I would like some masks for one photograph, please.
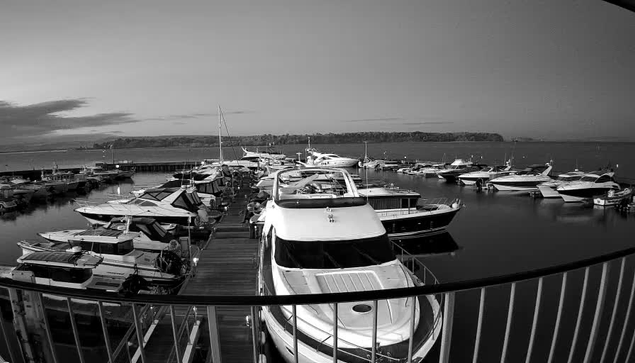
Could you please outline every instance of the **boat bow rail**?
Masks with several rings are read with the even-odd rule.
[[[280,296],[244,296],[138,295],[125,298],[116,294],[46,286],[0,278],[0,290],[8,290],[12,299],[27,295],[41,300],[44,293],[67,298],[69,309],[73,300],[92,301],[100,307],[98,315],[106,343],[111,339],[105,322],[104,305],[111,303],[132,306],[135,314],[143,309],[166,306],[170,313],[175,338],[172,343],[176,352],[184,351],[176,334],[178,324],[174,309],[196,309],[207,324],[199,319],[196,328],[204,331],[199,336],[208,338],[197,343],[209,356],[220,357],[220,334],[224,325],[216,321],[215,308],[223,306],[239,306],[250,307],[251,315],[247,320],[252,333],[249,337],[254,343],[254,362],[259,361],[264,351],[259,309],[263,306],[291,306],[293,312],[300,305],[333,304],[335,315],[339,303],[369,301],[375,304],[383,300],[443,294],[443,323],[439,353],[439,362],[458,361],[474,361],[494,357],[502,362],[518,360],[556,362],[567,361],[594,362],[610,361],[615,362],[630,361],[635,341],[635,325],[631,316],[635,290],[634,247],[569,263],[499,276],[439,284],[428,269],[423,270],[429,284],[407,288],[339,293]],[[494,339],[483,335],[486,302],[494,305],[495,313],[506,315],[506,319],[487,319],[489,334],[497,333],[489,325],[505,323],[504,331],[498,329],[501,336]],[[24,314],[14,314],[16,329],[4,328],[5,341],[23,341],[23,349],[19,354],[14,351],[11,361],[19,362],[18,355],[33,353],[26,348],[29,340],[6,337],[11,334],[20,334]],[[135,320],[136,334],[129,334],[130,343],[138,347],[144,362],[144,354],[145,338],[151,326],[142,326]],[[478,314],[474,316],[475,311],[460,311],[466,300],[477,297]],[[43,332],[39,336],[53,347],[53,337],[44,317]],[[375,362],[382,350],[378,346],[362,361]],[[557,303],[553,304],[543,292],[548,284],[553,286],[546,291],[556,292]],[[77,324],[72,323],[79,355],[81,354]],[[518,299],[532,305],[529,314],[524,313]],[[496,303],[496,295],[507,291],[504,304]],[[549,326],[544,335],[535,332],[545,325]],[[294,328],[297,321],[293,314],[289,321]],[[454,321],[455,310],[460,313],[461,320]],[[53,348],[46,356],[55,357],[56,352]],[[337,338],[337,327],[333,328],[333,335]],[[461,302],[455,309],[457,295]],[[112,350],[108,349],[109,357],[113,359]],[[583,279],[574,278],[584,273]],[[57,359],[43,359],[47,361],[60,361]],[[173,336],[168,331],[164,335]]]

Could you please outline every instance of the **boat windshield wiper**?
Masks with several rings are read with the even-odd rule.
[[[376,265],[380,265],[382,263],[371,256],[367,253],[360,250],[357,246],[353,245],[352,244],[352,248],[361,255],[363,256]]]
[[[303,268],[302,264],[294,257],[291,250],[289,249],[287,249],[287,256],[296,267],[297,268]]]
[[[332,255],[325,251],[323,251],[324,255],[328,258],[333,265],[338,268],[342,268],[342,266],[334,259]]]

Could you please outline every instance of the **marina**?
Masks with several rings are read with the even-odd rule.
[[[518,259],[512,264],[500,263],[513,260],[519,250],[502,243],[532,241],[531,230],[510,239],[501,235],[489,235],[487,239],[474,239],[473,234],[482,227],[496,228],[491,222],[523,225],[523,216],[531,218],[535,227],[546,222],[552,232],[585,228],[587,233],[598,230],[587,222],[605,224],[613,245],[610,250],[620,250],[620,236],[626,236],[633,220],[615,208],[569,205],[559,201],[529,198],[526,194],[503,193],[447,182],[439,178],[427,178],[391,171],[360,169],[351,171],[361,176],[360,194],[374,206],[379,219],[392,208],[403,207],[407,211],[417,205],[451,205],[447,200],[456,200],[460,210],[438,231],[431,225],[415,236],[392,234],[393,250],[399,261],[426,283],[420,287],[438,301],[444,317],[440,322],[437,342],[430,345],[426,360],[446,362],[450,353],[459,361],[472,358],[462,346],[468,344],[489,346],[503,338],[507,341],[512,332],[514,326],[526,326],[529,322],[513,313],[545,304],[545,314],[552,314],[550,306],[568,306],[575,312],[574,300],[556,302],[562,290],[573,296],[590,289],[599,289],[599,299],[609,287],[617,295],[626,294],[623,283],[625,272],[616,277],[616,268],[601,272],[585,259],[589,252],[588,248],[576,257],[575,250],[553,249],[554,240],[544,240],[552,245],[533,242],[532,249],[538,255],[540,249],[548,248],[551,253],[535,260]],[[251,189],[257,179],[244,173],[232,186],[207,203],[228,206],[211,228],[210,236],[191,242],[192,271],[181,284],[176,295],[138,295],[122,305],[116,319],[99,318],[113,308],[112,301],[124,302],[121,296],[113,296],[102,302],[88,305],[77,302],[99,298],[91,293],[70,292],[70,308],[74,313],[76,331],[66,341],[77,346],[76,353],[60,348],[57,338],[45,344],[42,339],[47,339],[46,329],[57,329],[57,321],[68,323],[68,303],[44,300],[46,314],[52,323],[39,335],[42,346],[56,346],[51,352],[57,359],[85,361],[92,353],[99,352],[115,361],[127,355],[131,361],[165,361],[169,362],[224,361],[238,362],[283,361],[280,349],[295,350],[292,333],[290,346],[277,349],[260,317],[258,306],[264,302],[258,292],[259,249],[262,227],[254,231],[247,221],[254,209],[253,204],[258,190]],[[160,184],[165,174],[136,172],[132,179],[121,179],[87,191],[82,198],[92,202],[103,203],[109,200],[123,200],[134,190]],[[345,297],[323,293],[314,297],[318,301],[336,302],[343,309],[347,301],[362,299],[381,300],[381,291],[344,292]],[[315,180],[300,172],[292,185],[322,197],[339,193],[331,186],[314,184]],[[505,319],[495,310],[507,311],[508,328],[481,337],[486,290],[488,298],[489,324]],[[621,253],[609,253],[604,266],[622,264],[619,271],[632,271],[630,259],[615,260],[630,254],[628,238],[624,238]],[[74,192],[45,201],[46,211],[51,203],[58,203],[76,218],[74,198],[81,196]],[[515,357],[524,351],[505,342],[503,349],[479,351],[476,347],[472,354],[487,356],[494,353]],[[83,326],[102,325],[103,341],[111,341],[109,348],[99,343],[99,337],[83,331]],[[607,327],[593,319],[589,324],[605,327],[600,331],[589,331],[589,339],[610,343],[605,335]],[[550,320],[535,315],[537,320],[533,324],[529,338],[539,330],[548,328]],[[493,260],[486,264],[480,262],[488,251],[483,242],[496,242]],[[12,354],[17,357],[16,344],[8,337],[2,355]],[[575,266],[589,266],[580,280],[579,273],[570,269],[570,262]],[[23,212],[10,212],[16,222],[31,217]],[[381,180],[386,190],[369,188],[371,180]],[[389,195],[409,201],[405,205],[400,201],[393,206],[386,200]],[[509,290],[507,298],[498,292],[499,278]],[[614,315],[628,318],[628,313],[616,303]],[[535,344],[536,354],[547,354],[545,342]],[[513,302],[517,296],[535,294],[535,300]],[[534,276],[536,284],[520,284],[524,275]],[[458,285],[475,286],[462,293],[449,287]],[[312,297],[298,295],[298,304],[312,303]],[[367,359],[371,362],[373,353],[383,357],[384,350],[369,350]],[[573,321],[562,318],[563,330],[572,329]],[[554,345],[548,354],[558,358],[560,345]],[[596,244],[594,253],[601,255],[608,247]],[[11,289],[4,289],[5,305],[10,301]],[[475,300],[473,291],[480,288],[482,297]],[[630,332],[625,323],[622,328],[628,340]],[[79,220],[65,227],[81,227]],[[286,328],[294,333],[292,318]],[[477,336],[466,331],[469,327],[476,329]],[[562,279],[559,291],[553,282]],[[453,324],[461,324],[462,329],[452,330]],[[593,315],[579,315],[583,322]],[[515,210],[505,216],[498,211]],[[569,354],[579,354],[574,345]],[[371,203],[370,198],[375,195],[381,198]],[[461,317],[457,323],[452,310]],[[414,296],[404,292],[399,297]],[[467,310],[472,317],[465,321]],[[480,312],[475,318],[472,308]],[[137,326],[135,316],[142,317]],[[565,271],[571,271],[570,282]],[[186,296],[189,303],[178,299]],[[476,272],[482,279],[473,279]],[[461,264],[460,270],[451,267]]]
[[[62,2],[14,2],[0,10],[0,36],[4,53],[0,75],[4,91],[0,103],[0,363],[623,363],[635,363],[635,129],[627,125],[635,116],[632,105],[635,53],[633,45],[635,1],[479,2],[358,1],[354,2],[130,2],[71,3]]]

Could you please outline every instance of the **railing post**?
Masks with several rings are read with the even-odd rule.
[[[333,363],[337,363],[338,340],[338,303],[334,303],[334,316],[333,337]]]
[[[176,358],[176,363],[181,363],[181,356],[179,346],[179,341],[176,327],[176,323],[175,310],[173,305],[169,306],[170,315],[173,340]]]
[[[577,320],[575,326],[573,339],[572,341],[568,359],[568,363],[572,363],[578,337],[584,308],[587,289],[588,285],[589,271],[589,267],[586,267],[584,277],[582,294],[578,312]]]
[[[416,307],[418,303],[418,296],[413,296],[411,297],[412,301],[411,304],[412,306],[411,311],[410,328],[409,332],[408,353],[408,358],[407,362],[410,363],[412,362],[413,346],[415,327]],[[433,329],[434,331],[434,326]]]
[[[480,341],[484,311],[484,306],[486,294],[486,288],[481,288],[480,295],[479,310],[477,323],[477,327],[474,347],[473,358],[472,362],[477,363],[479,352]]]
[[[114,363],[114,358],[112,353],[112,349],[107,328],[106,321],[104,317],[103,306],[103,304],[100,300],[98,303],[98,308],[101,325],[102,329],[102,332],[104,336],[104,341],[108,358],[109,363]]]
[[[74,337],[77,351],[80,363],[84,363],[85,362],[84,358],[78,330],[73,311],[72,306],[71,298],[67,297],[66,299],[72,330]]]
[[[537,325],[540,310],[542,294],[543,282],[542,276],[538,281],[538,286],[536,296],[535,307],[530,336],[529,344],[526,358],[525,362],[530,363],[532,352]]]
[[[51,359],[53,363],[57,363],[58,361],[56,353],[55,346],[50,328],[50,326],[46,312],[43,300],[43,295],[40,293],[30,292],[35,304],[34,308],[36,309],[36,316],[39,316],[39,322],[46,335],[47,343],[42,342],[44,346],[48,345],[48,349],[50,352],[50,356],[45,356]]]
[[[444,294],[444,301],[443,328],[442,335],[440,356],[439,361],[441,363],[448,363],[451,346],[451,342],[453,323],[453,319],[455,292],[450,292]]]
[[[17,360],[14,354],[12,347],[10,343],[9,338],[7,331],[6,325],[2,316],[0,316],[0,334],[2,334],[11,362],[17,362]],[[14,331],[15,333],[15,330],[11,330]]]
[[[622,258],[619,275],[614,302],[613,308],[605,342],[605,343],[600,360],[600,363],[604,362],[612,334],[614,324],[617,310],[621,294],[623,280],[625,267],[626,258]]]
[[[258,311],[256,306],[252,306],[250,310],[251,310],[251,326],[253,346],[253,358],[255,363],[259,362],[258,361],[258,357],[260,350],[260,341],[259,339],[260,323]]]
[[[377,346],[377,337],[378,315],[378,301],[374,299],[373,304],[373,322],[372,339],[372,343],[371,362],[376,362]]]
[[[547,363],[552,363],[555,352],[555,349],[559,331],[563,308],[567,282],[567,272],[562,274],[562,278],[561,289],[557,314],[551,346]]]
[[[292,309],[293,331],[293,349],[294,359],[295,363],[299,363],[299,356],[297,340],[297,307],[296,305],[292,305]]]
[[[602,272],[596,307],[593,320],[592,327],[587,345],[587,349],[585,353],[584,363],[588,363],[591,361],[594,347],[597,337],[601,315],[602,315],[607,286],[606,282],[609,268],[609,262],[605,262],[602,266]]]
[[[509,338],[511,331],[511,323],[512,323],[515,298],[516,283],[515,282],[511,284],[509,305],[508,306],[508,311],[504,339],[501,357],[501,363],[505,363],[507,351],[508,348]]]
[[[216,306],[208,305],[207,308],[207,315],[209,332],[210,340],[210,351],[212,362],[217,363],[221,363],[220,344],[218,325],[217,319]]]
[[[142,363],[145,363],[146,361],[145,353],[144,348],[144,340],[142,328],[141,329],[139,318],[137,312],[136,305],[138,304],[134,303],[132,305],[133,319],[134,317],[135,327],[136,333],[139,346],[139,350]]]
[[[624,319],[624,323],[620,337],[618,345],[614,359],[614,363],[617,363],[622,346],[631,313],[633,302],[634,295],[635,291],[635,274],[634,272],[633,279],[629,299],[627,307],[626,315]]]

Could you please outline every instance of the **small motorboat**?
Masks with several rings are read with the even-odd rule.
[[[183,279],[188,271],[188,266],[177,254],[170,251],[150,252],[135,250],[133,242],[134,236],[130,234],[109,235],[104,233],[94,234],[87,233],[78,235],[73,239],[67,242],[39,242],[21,241],[17,243],[24,255],[35,252],[70,252],[79,253],[83,252],[103,259],[99,265],[95,267],[94,273],[110,277],[126,277],[133,274],[138,274],[150,283],[167,287],[175,286]]]
[[[595,197],[593,200],[594,205],[603,206],[612,206],[620,204],[625,199],[631,202],[633,195],[633,191],[629,188],[625,188],[619,191],[610,190],[604,195]]]
[[[26,254],[17,259],[18,265],[3,273],[0,276],[19,281],[27,282],[49,286],[55,286],[85,290],[136,294],[140,288],[145,288],[145,282],[138,275],[114,276],[101,276],[97,271],[103,261],[102,257],[87,254],[61,251],[42,251]],[[43,294],[44,297],[54,300],[66,300],[66,297],[47,294]],[[78,299],[72,299],[76,303],[96,303],[93,301]],[[123,291],[130,286],[136,286],[134,290]],[[130,283],[132,279],[138,280],[134,283]]]
[[[581,202],[585,200],[592,200],[594,197],[604,195],[611,190],[618,191],[622,188],[613,180],[614,172],[608,172],[603,174],[589,173],[585,174],[580,180],[561,185],[556,189],[565,202]]]
[[[150,218],[137,217],[133,218],[129,217],[118,217],[112,219],[108,224],[91,229],[71,229],[38,233],[39,236],[49,241],[54,242],[70,243],[71,241],[79,239],[86,235],[101,236],[105,238],[118,238],[122,235],[128,235],[133,237],[133,247],[138,250],[156,251],[159,252],[167,249],[172,250],[176,249],[175,244],[180,244],[178,236],[173,232],[178,225],[172,225],[172,228],[165,228],[154,219]]]

